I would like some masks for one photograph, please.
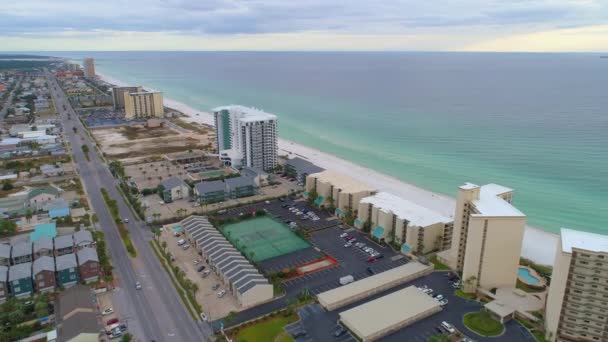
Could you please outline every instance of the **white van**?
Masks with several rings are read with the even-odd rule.
[[[339,279],[339,283],[342,285],[345,285],[353,282],[354,281],[354,277],[352,275],[349,275],[342,277]]]
[[[180,239],[177,243],[178,246],[181,246],[185,244],[186,242],[186,240],[184,239]]]
[[[444,321],[441,323],[441,327],[447,331],[448,333],[453,334],[455,333],[455,331],[454,327],[450,324]]]

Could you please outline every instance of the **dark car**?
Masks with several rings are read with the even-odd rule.
[[[367,270],[368,273],[373,275],[374,274],[375,274],[374,270],[370,267],[368,267]]]
[[[368,260],[366,261],[371,263],[376,261],[377,259],[373,257],[371,257],[367,259]]]
[[[339,337],[345,334],[346,332],[346,331],[342,326],[338,325],[335,330],[334,332],[334,336],[337,337]]]
[[[197,268],[197,272],[199,272],[203,271],[206,267],[203,265],[202,265]]]

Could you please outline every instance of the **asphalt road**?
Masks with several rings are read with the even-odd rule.
[[[90,139],[53,75],[47,72],[51,93],[61,117],[65,134],[70,141],[75,162],[93,208],[99,219],[99,225],[104,232],[118,285],[117,289],[113,296],[114,308],[123,320],[127,320],[131,332],[141,341],[204,341],[213,340],[213,331],[207,323],[200,321],[194,321],[184,306],[171,281],[147,243],[154,237],[146,225],[134,216],[116,188],[117,183],[104,163],[95,152],[95,145]],[[138,258],[130,258],[121,240],[117,229],[101,195],[100,187],[106,188],[112,198],[117,200],[121,217],[129,219],[128,229],[138,253]],[[81,146],[88,145],[90,162],[86,159]],[[137,281],[141,282],[143,290],[136,290],[134,286]],[[77,127],[77,133],[73,132],[73,127]],[[67,119],[69,113],[72,119]],[[65,104],[66,110],[62,109]]]
[[[22,77],[17,81],[16,85],[7,98],[7,99],[3,107],[0,111],[0,120],[2,120],[6,117],[8,110],[12,103],[12,100],[14,96],[15,92],[20,86],[23,79],[23,77]]]

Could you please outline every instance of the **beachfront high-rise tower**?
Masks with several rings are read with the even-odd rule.
[[[546,307],[545,320],[546,338],[550,341],[608,341],[608,236],[566,229],[562,229],[557,248]]]
[[[144,92],[124,93],[125,117],[127,119],[161,117],[164,115],[163,94],[162,92],[155,92],[142,91]]]
[[[489,289],[501,287],[514,288],[516,284],[525,224],[526,216],[511,204],[513,190],[496,184],[488,184],[483,186],[467,183],[459,187],[454,218],[451,249],[438,254],[439,258],[447,263],[452,268],[461,272],[465,291],[472,292],[478,287]]]
[[[140,86],[128,86],[126,87],[112,87],[112,91],[113,103],[114,109],[125,109],[125,94],[142,92],[143,88]]]
[[[213,108],[216,129],[217,147],[222,161],[235,167],[252,167],[267,171],[273,169],[277,166],[278,158],[277,116],[257,109],[236,105]]]
[[[84,76],[88,78],[92,78],[96,76],[95,70],[94,59],[90,57],[86,57],[83,62]]]

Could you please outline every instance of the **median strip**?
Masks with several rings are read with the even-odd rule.
[[[102,195],[107,206],[114,221],[118,228],[119,234],[127,251],[131,257],[135,258],[137,256],[137,252],[130,238],[128,229],[125,226],[120,216],[116,200],[112,199],[109,194],[105,188],[101,188]]]

